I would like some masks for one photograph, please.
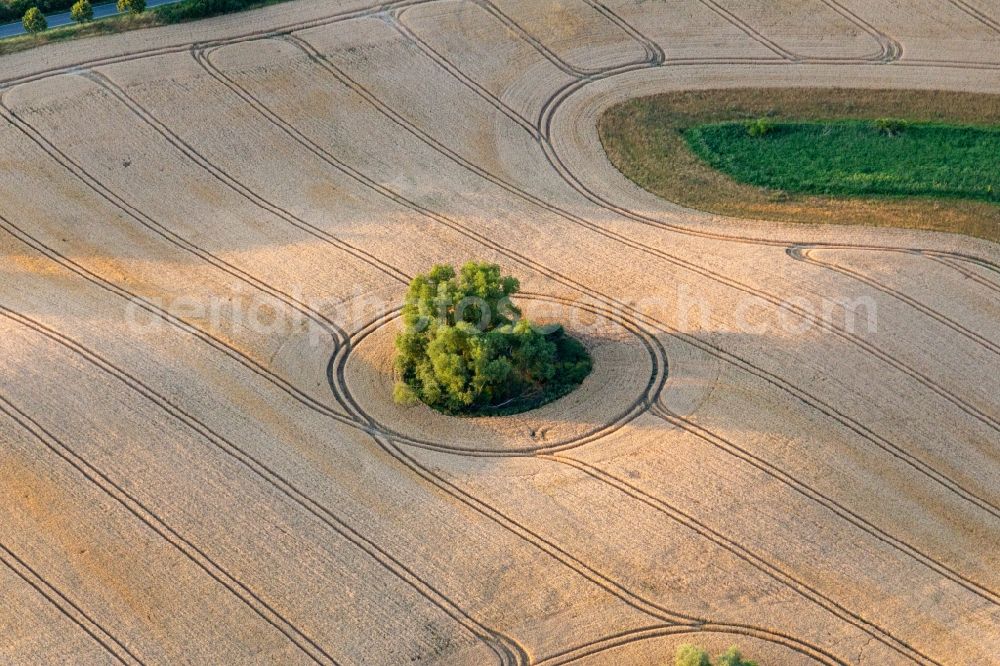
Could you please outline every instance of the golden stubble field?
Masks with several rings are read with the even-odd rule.
[[[721,87],[830,86],[1000,92],[1000,8],[995,1],[530,0],[300,1],[242,15],[49,47],[0,59],[0,333],[0,627],[0,662],[99,663],[668,664],[678,643],[697,642],[717,652],[734,643],[763,664],[987,664],[1000,648],[1000,247],[970,238],[899,230],[785,225],[707,215],[660,200],[626,181],[605,158],[595,129],[602,110],[633,95]],[[578,391],[533,413],[502,419],[460,420],[391,404],[391,344],[406,280],[436,261],[493,260],[521,279],[528,315],[561,320],[592,349],[596,369]]]

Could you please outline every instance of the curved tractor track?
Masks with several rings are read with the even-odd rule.
[[[904,87],[915,70],[939,87],[998,92],[997,64],[955,57],[906,59],[906,28],[858,3],[815,0],[835,41],[846,24],[874,46],[867,55],[829,56],[787,41],[755,3],[703,0],[676,16],[743,36],[746,53],[674,57],[642,3],[560,0],[409,0],[378,5],[343,1],[323,15],[307,1],[256,14],[249,30],[235,17],[218,20],[218,36],[191,43],[175,28],[115,36],[84,62],[57,53],[42,70],[19,66],[0,85],[0,116],[18,167],[0,179],[0,225],[6,279],[0,283],[0,324],[10,344],[0,356],[0,442],[17,443],[0,461],[21,489],[0,525],[0,559],[21,596],[65,619],[66,630],[54,644],[29,613],[3,651],[6,662],[83,642],[119,663],[256,658],[324,663],[626,663],[668,659],[677,643],[692,640],[719,649],[736,640],[763,663],[945,663],[958,651],[986,660],[1000,648],[996,539],[1000,538],[1000,410],[997,365],[1000,251],[989,243],[928,233],[804,228],[722,219],[656,201],[624,181],[603,158],[592,122],[600,110],[629,95],[733,83],[749,73],[767,86],[860,79]],[[611,359],[578,391],[530,417],[466,422],[411,411],[396,424],[382,364],[399,320],[394,301],[377,313],[350,318],[311,297],[325,293],[341,304],[374,292],[398,301],[411,275],[424,268],[410,253],[441,259],[492,257],[523,279],[525,307],[557,306],[603,322],[644,366],[616,365],[612,342],[595,335],[597,359]],[[262,334],[230,313],[220,320],[176,311],[171,304],[190,269],[222,300],[253,298],[301,323]],[[88,513],[87,533],[119,536],[81,546],[43,538],[53,521],[33,498],[49,491],[35,467],[70,480],[57,493],[100,497],[108,508]],[[132,572],[152,594],[148,611],[131,615],[130,591],[94,587],[113,575],[91,556],[118,548],[125,539],[149,565]],[[861,295],[888,313],[880,330],[858,333],[802,304]],[[741,299],[751,299],[811,333],[753,339],[734,316]],[[700,328],[643,301],[670,299],[681,283],[719,307]],[[105,441],[139,460],[177,460],[169,480],[118,467],[94,441]],[[951,0],[949,5],[988,33],[1000,30],[978,1]],[[174,583],[188,596],[180,605],[156,592],[170,568],[156,558],[185,563]],[[302,248],[343,271],[290,273]],[[220,510],[243,529],[238,540],[204,531]],[[193,609],[208,588],[246,615]],[[292,192],[311,178],[337,194],[300,201]],[[126,314],[137,310],[160,326],[154,334],[131,330]],[[45,211],[32,204],[31,183],[52,184]],[[160,429],[178,434],[162,452],[145,443]],[[194,223],[162,203],[173,199],[204,217]],[[223,462],[233,475],[221,489],[209,473]],[[76,389],[75,382],[107,382],[99,395]],[[271,525],[245,497],[265,497]],[[77,101],[94,126],[71,125]],[[193,191],[171,191],[175,173],[191,180]],[[53,381],[63,389],[59,409],[50,407]],[[340,610],[317,614],[317,594]],[[285,161],[310,165],[298,178]],[[540,106],[520,97],[538,90]]]

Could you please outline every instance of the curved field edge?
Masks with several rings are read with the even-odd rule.
[[[763,88],[673,92],[629,100],[609,108],[598,121],[599,137],[609,159],[623,175],[641,187],[665,199],[695,209],[735,217],[800,223],[870,225],[959,233],[1000,243],[1000,207],[989,202],[918,198],[840,197],[790,193],[741,183],[707,164],[689,148],[683,133],[687,129],[701,125],[766,117],[776,122],[791,121],[867,120],[883,117],[901,118],[909,121],[974,125],[1000,125],[1000,95],[936,91],[809,88]]]

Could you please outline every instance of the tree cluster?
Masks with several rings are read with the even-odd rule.
[[[528,409],[561,396],[580,383],[591,369],[591,359],[581,344],[567,335],[559,325],[542,329],[531,324],[510,299],[520,288],[516,278],[502,275],[498,265],[486,263],[468,262],[457,273],[452,266],[438,265],[429,272],[414,278],[409,287],[403,310],[404,329],[396,339],[396,402],[410,404],[420,401],[444,413],[507,413]]]
[[[37,4],[27,8],[22,17],[22,25],[26,32],[35,35],[48,29],[48,23],[42,10]],[[75,22],[80,24],[92,21],[94,17],[94,10],[90,0],[75,0],[70,7],[70,18]],[[135,15],[142,13],[146,8],[146,0],[117,0],[116,7],[119,12]],[[47,7],[59,8],[60,4],[41,2],[40,4]]]
[[[684,644],[679,646],[675,654],[674,666],[714,666],[708,652],[701,647],[689,644]],[[733,645],[714,662],[715,666],[757,666],[756,662],[743,659],[741,652]]]
[[[134,15],[144,12],[146,8],[146,0],[117,0],[116,7],[119,13],[128,13]]]
[[[16,21],[18,17],[23,17],[30,8],[37,7],[42,14],[64,11],[70,7],[75,0],[0,0],[0,23],[4,23]]]

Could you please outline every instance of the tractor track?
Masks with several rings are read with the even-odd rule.
[[[25,245],[41,254],[62,267],[101,289],[139,307],[156,318],[181,331],[190,335],[244,367],[254,374],[263,378],[284,394],[318,412],[344,425],[354,425],[353,420],[310,396],[238,350],[225,341],[173,315],[140,296],[109,281],[41,242],[0,215],[0,228]]]
[[[347,338],[346,333],[331,319],[290,294],[271,286],[239,268],[196,245],[140,211],[92,176],[80,165],[67,156],[38,131],[5,106],[0,92],[0,118],[7,120],[67,172],[78,180],[96,195],[157,236],[178,248],[193,255],[251,288],[268,295],[311,320],[325,330],[338,347]]]
[[[113,56],[85,59],[65,65],[41,69],[31,74],[0,79],[0,91],[18,84],[31,82],[64,74],[72,73],[81,68],[91,68],[188,51],[193,47],[219,45],[255,37],[280,35],[291,31],[308,29],[356,19],[377,16],[393,8],[416,4],[425,4],[436,0],[397,0],[366,8],[336,13],[325,17],[286,24],[273,28],[248,32],[222,39],[202,41],[189,41],[169,46],[128,51]]]
[[[306,137],[289,126],[285,123],[271,111],[265,107],[264,107],[262,111],[263,114],[274,122],[279,123],[285,127],[282,127],[288,131],[290,129],[294,130],[289,133],[296,137],[301,137],[301,140],[299,140],[299,143],[303,143],[304,140],[307,143],[311,144],[307,137]],[[242,92],[249,96],[250,99],[254,99],[258,103],[260,102],[254,98],[250,93],[241,87],[237,86]],[[211,65],[208,57],[204,59],[199,60],[204,63],[207,61],[210,67]],[[341,164],[336,164],[333,166],[346,166]],[[294,38],[296,39],[292,41],[298,40],[298,38]],[[316,148],[320,148],[317,145]],[[410,443],[416,443],[415,441]],[[263,104],[260,105],[263,107]],[[240,96],[243,97],[243,95]],[[246,99],[248,98],[243,98]]]
[[[299,46],[307,56],[365,99],[389,119],[450,160],[529,202],[561,215],[566,219],[621,242],[635,249],[652,253],[686,269],[691,270],[765,300],[779,307],[784,307],[807,319],[810,315],[806,311],[773,296],[744,285],[734,285],[719,274],[706,271],[689,263],[607,231],[563,210],[545,203],[485,170],[470,163],[413,125],[334,65],[301,37],[292,36],[288,39]],[[1000,422],[962,400],[929,377],[917,371],[863,340],[839,330],[831,325],[828,330],[860,346],[866,351],[899,370],[994,429],[1000,429]],[[291,126],[255,98],[254,103],[264,108],[260,111],[287,132]],[[315,148],[319,147],[292,127],[299,144]],[[497,106],[501,101],[481,87],[479,93],[490,97]],[[419,39],[399,21],[395,21],[406,35]],[[238,88],[238,95],[251,95],[244,88],[227,79]],[[445,71],[460,71],[453,63],[446,62]],[[443,57],[428,46],[426,52],[436,59]],[[225,76],[216,71],[212,75]]]
[[[753,632],[771,637],[776,641],[780,641],[799,652],[821,655],[831,661],[823,663],[841,663],[838,659],[818,646],[782,633],[738,623],[714,623],[708,620],[678,613],[631,591],[570,553],[555,543],[484,501],[465,491],[418,461],[394,441],[395,437],[380,435],[372,436],[384,451],[441,491],[535,547],[584,578],[589,582],[612,595],[633,609],[672,624],[682,623],[690,627],[700,627],[708,625],[726,627],[734,633]],[[361,408],[348,399],[348,403],[354,407],[356,417],[371,426],[376,426]],[[339,388],[331,383],[331,389],[350,395],[345,385]],[[343,375],[337,374],[338,381]],[[364,330],[372,328],[367,325]]]
[[[400,15],[404,8],[388,13],[391,20],[387,23],[407,40],[414,45],[434,62],[438,62],[441,67],[464,83],[476,94],[523,129],[535,140],[540,140],[540,130],[534,124],[489,91],[464,75],[464,73],[441,54],[412,31],[401,19]]]
[[[990,16],[984,12],[978,9],[965,0],[948,0],[949,3],[978,22],[1000,35],[1000,22]]]
[[[774,53],[781,58],[790,61],[796,61],[795,54],[772,41],[736,15],[722,6],[715,0],[699,0],[701,4],[720,17],[726,22],[735,27],[755,41]]]
[[[400,126],[450,159],[470,168],[470,165],[431,137],[403,119],[394,110],[382,103],[369,91],[355,82],[344,72],[331,63],[305,40],[291,35],[290,41],[294,41],[312,60],[329,71],[340,82],[350,87],[358,94],[367,100],[387,117]],[[941,567],[947,571],[947,567],[935,562],[936,567],[932,567],[947,578],[958,578],[956,582],[979,596],[983,596],[985,592],[961,577],[942,572]],[[475,167],[471,166],[472,170],[494,182],[500,180],[487,173],[483,173]],[[929,559],[919,553],[918,559],[924,558],[923,563],[928,564]],[[996,597],[985,596],[986,600],[996,603]],[[342,364],[338,364],[338,376],[342,376]],[[886,537],[873,536],[885,542]],[[893,546],[899,548],[898,542]],[[345,360],[348,355],[344,354]]]
[[[532,456],[571,466],[653,508],[719,546],[782,585],[906,657],[920,663],[938,663],[903,641],[783,570],[684,512],[608,473],[580,460],[548,452],[575,448],[585,442],[574,443],[534,449]],[[870,536],[916,560],[936,573],[991,603],[998,604],[996,595],[895,538],[881,533],[878,529],[806,485],[796,481],[798,487],[788,482],[790,475],[769,470],[765,462],[763,471],[799,492],[812,501],[816,501]],[[425,444],[419,448],[434,448],[431,443],[413,439],[392,431],[371,419],[351,395],[343,371],[349,352],[340,351],[340,361],[334,356],[329,367],[337,366],[337,372],[328,371],[332,389],[341,392],[357,414],[382,435],[375,438],[383,446],[392,446],[382,438],[412,446]],[[397,316],[393,312],[363,326],[353,338],[352,349],[372,332]],[[600,575],[601,581],[590,581],[606,589],[607,576]],[[624,424],[618,424],[599,434],[603,438]],[[674,423],[678,427],[697,435],[696,431],[684,424]],[[440,477],[407,456],[427,474]],[[548,299],[553,297],[525,294],[530,298]],[[439,486],[443,491],[455,496],[448,488]],[[527,529],[522,525],[514,523],[517,529]],[[754,466],[761,470],[762,464],[758,461]],[[648,407],[642,398],[643,412]],[[746,461],[753,457],[736,456]],[[450,452],[463,450],[446,447]],[[559,548],[547,541],[549,547]],[[495,455],[513,455],[509,452]]]
[[[444,480],[443,478],[437,477],[431,472],[427,468],[423,467],[413,459],[408,457],[402,449],[398,448],[393,440],[395,438],[391,436],[387,437],[382,434],[378,432],[373,432],[367,429],[364,430],[372,435],[383,449],[392,456],[391,450],[395,450],[399,454],[398,456],[394,455],[395,458],[415,471],[426,479],[428,478],[426,475],[435,476],[442,484],[451,485],[448,481]],[[517,530],[526,530],[526,528],[500,513],[494,508],[489,505],[484,503],[469,495],[465,493],[456,487],[451,486],[461,494],[448,493],[457,498],[464,497],[470,501],[464,502],[484,515],[486,515],[492,519],[497,523],[497,518],[492,515],[491,512],[495,512],[498,516],[502,516],[504,520],[498,521],[505,527],[516,534],[518,534]],[[335,20],[349,20],[349,18],[358,18],[364,16],[372,16],[376,15],[381,12],[386,11],[393,8],[401,8],[409,5],[416,4],[422,4],[424,3],[412,2],[406,2],[402,3],[394,3],[390,6],[391,5],[386,5],[379,8],[378,11],[372,10],[366,10],[363,12],[355,12],[356,15],[345,18],[343,15]],[[714,630],[706,628],[710,626],[729,627],[736,627],[739,625],[713,625],[710,623],[705,622],[707,621],[698,620],[698,625],[671,625],[676,628],[683,627],[688,627],[681,630],[686,631],[691,631],[690,626],[696,626],[699,628],[696,630],[709,631]],[[339,347],[334,357],[338,356],[342,359],[346,359],[349,355],[351,348],[350,342],[349,342],[351,338],[344,333],[341,333],[347,341],[344,345]],[[231,40],[220,40],[220,42],[213,42],[208,44],[214,46],[221,46],[230,43],[234,43],[237,41],[250,41],[244,37],[242,38],[234,38]],[[257,39],[266,38],[279,34],[274,31],[267,31],[265,32],[257,33],[257,36],[253,37],[253,39]],[[538,141],[542,134],[540,130],[529,123],[527,124],[532,127],[533,135]],[[304,27],[315,27],[319,25],[323,25],[328,24],[333,22],[333,20],[327,19],[327,23],[318,23],[312,22],[316,24],[314,25],[311,24]],[[621,73],[624,71],[631,71],[631,69],[627,70],[622,70],[616,69],[616,70],[607,74],[607,76],[612,76],[616,74]],[[569,93],[557,104],[553,105],[554,109],[558,109],[558,105],[574,92],[577,90],[575,89]],[[555,112],[554,110],[548,115],[548,121],[546,122],[546,126],[551,127],[551,119]],[[425,474],[419,472],[416,468],[412,467],[409,463],[405,462],[405,460],[410,460],[418,468],[424,470]],[[510,257],[517,254],[514,251],[503,248],[502,252],[508,253]],[[958,257],[954,257],[947,253],[941,253],[946,257],[956,260],[963,260]],[[305,29],[303,28],[293,28],[284,33],[285,35],[289,35],[293,32],[300,29]],[[731,237],[727,237],[726,240],[743,240],[749,242],[756,242],[751,239],[734,239]],[[942,257],[935,260],[952,265],[946,259]],[[895,250],[892,248],[879,248],[868,248],[875,250]],[[293,398],[302,402],[302,399],[298,395],[290,394]],[[721,631],[729,631],[733,633],[739,633],[731,628],[729,629],[718,629]],[[171,51],[165,51],[168,52],[176,52],[183,51],[183,48],[177,48]],[[55,74],[62,73],[67,70],[53,70]],[[367,418],[362,415],[355,415],[354,419],[355,418],[360,418],[362,419]],[[550,544],[549,545],[555,548],[557,553],[559,551],[558,546]],[[642,325],[636,321],[632,321],[633,325],[640,326]],[[657,612],[662,613],[664,612],[664,609],[656,608]],[[350,413],[351,409],[348,405],[343,405]],[[306,405],[313,409],[317,409],[315,405]],[[194,50],[196,54],[200,51],[199,47],[192,50]],[[121,59],[130,59],[130,57],[126,56],[121,56]],[[587,2],[592,6],[600,3]],[[478,2],[477,4],[489,4],[491,3],[485,2]],[[161,53],[152,53],[152,52],[148,55],[158,55]],[[587,80],[582,83],[585,84],[591,82],[590,80]],[[294,38],[296,39],[289,40],[294,42],[298,40],[298,38]],[[377,262],[378,260],[373,258],[369,256],[370,258]],[[518,658],[523,658],[523,652]],[[518,115],[512,109],[510,110],[516,115]],[[546,135],[545,140],[548,141],[548,135]],[[686,616],[677,616],[682,619]],[[433,485],[438,485],[438,484],[432,481]],[[835,663],[843,663],[838,660]],[[499,244],[495,244],[499,247],[502,248]],[[397,279],[400,278],[397,276],[393,276]],[[639,501],[644,501],[637,498],[635,498]],[[658,64],[653,66],[658,66],[663,63]],[[597,72],[598,76],[599,76],[601,72]],[[0,224],[4,220],[0,219]],[[983,279],[987,283],[990,281]],[[541,547],[537,543],[534,545]],[[647,65],[642,65],[642,67],[649,66]],[[753,629],[753,631],[758,631],[757,629]],[[647,50],[647,54],[651,52]],[[651,57],[655,58],[655,54]],[[260,287],[256,287],[254,288],[260,289]],[[721,356],[717,356],[718,358],[722,358]],[[335,391],[335,398],[336,396],[336,389]],[[35,78],[30,80],[36,80]],[[776,245],[779,243],[773,243]],[[445,492],[449,492],[446,489]],[[835,662],[827,662],[829,663],[833,663]],[[103,63],[106,64],[111,64],[109,63]],[[441,488],[440,484],[438,487]],[[544,144],[541,140],[540,142]],[[356,258],[361,258],[356,256]],[[538,125],[541,126],[541,123]],[[600,582],[597,583],[600,585]],[[500,659],[503,660],[503,657]],[[632,67],[633,69],[636,67]],[[331,384],[333,383],[331,380]],[[805,404],[809,404],[808,402]],[[331,414],[327,414],[328,416]],[[588,565],[584,565],[585,567]],[[52,158],[56,159],[55,157]],[[704,349],[701,350],[705,351]],[[207,55],[206,58],[207,61]]]
[[[116,661],[127,666],[135,664],[144,664],[124,644],[101,625],[90,617],[82,608],[71,600],[62,592],[50,583],[5,544],[0,543],[0,562],[29,586],[59,612],[85,633]],[[6,402],[0,395],[0,410],[10,418],[19,423],[18,417],[7,411]]]
[[[996,517],[1000,518],[1000,508],[983,498],[963,489],[956,483],[945,475],[937,471],[916,457],[875,434],[866,427],[842,414],[837,417],[833,417],[859,434],[865,439],[902,460],[938,483],[945,485],[962,495],[971,502],[976,504]],[[561,174],[565,173],[567,182],[590,201],[604,208],[623,215],[632,219],[643,218],[631,211],[627,211],[607,202],[595,193],[589,190],[575,179],[558,157],[553,150],[552,154],[553,158],[550,162]],[[939,385],[932,379],[921,373],[916,373],[924,379],[918,380],[939,395],[957,404],[961,403],[963,410],[994,429],[1000,431],[1000,421],[983,413],[973,406],[968,404]],[[576,284],[570,279],[559,275],[557,281],[569,280],[563,283],[587,293],[599,296],[608,302],[621,307],[626,305],[612,299],[601,293]],[[816,398],[799,389],[792,387],[793,391],[801,391],[795,396],[807,404],[823,411],[819,406],[823,404]],[[681,338],[687,341],[692,340],[692,344],[706,352],[704,345],[711,347],[708,343],[703,342],[692,336],[685,336]],[[654,325],[664,331],[680,333],[664,322],[649,318]],[[494,243],[490,246],[502,253],[507,253],[520,262],[515,253]],[[868,347],[874,347],[863,340],[855,338],[859,346],[864,350],[872,353]],[[538,264],[534,264],[529,261],[527,266],[533,270],[541,272]],[[879,359],[891,364],[891,356],[882,352],[883,356]],[[898,362],[899,366],[894,365],[897,369],[909,374],[904,368],[910,367]],[[763,292],[754,293],[752,286],[749,293],[764,299]],[[751,373],[761,377],[762,369],[753,366],[756,371]],[[831,407],[823,405],[832,411],[826,414],[832,416],[831,412],[838,413]],[[541,141],[543,148],[550,145],[548,141]],[[690,269],[697,271],[701,269],[691,264]],[[776,246],[785,247],[785,243],[775,243]],[[543,273],[548,277],[553,278],[553,274]],[[775,296],[768,295],[773,303]],[[483,90],[483,94],[490,95],[488,91]],[[720,348],[715,348],[716,352],[722,352]],[[780,298],[777,304],[783,306]],[[775,378],[780,382],[785,382],[780,378]],[[840,330],[830,327],[833,331]],[[843,247],[853,247],[848,244]],[[439,214],[432,214],[443,218]],[[848,335],[842,331],[841,335]],[[455,66],[451,65],[448,71]],[[830,247],[839,247],[831,244]],[[828,247],[826,245],[816,247]],[[477,239],[481,236],[476,234]],[[491,243],[493,241],[482,241]],[[804,400],[802,396],[807,396]]]
[[[645,505],[714,544],[760,572],[780,585],[800,595],[809,602],[818,606],[903,656],[916,662],[938,663],[909,644],[857,613],[848,609],[806,582],[711,527],[693,516],[615,475],[585,461],[562,455],[544,455],[543,458],[565,466],[571,467]]]
[[[410,277],[378,260],[365,250],[349,243],[261,196],[244,183],[210,161],[193,146],[174,132],[164,123],[107,77],[94,70],[88,70],[82,73],[107,91],[158,134],[168,141],[189,160],[194,162],[219,182],[253,204],[324,243],[330,245],[381,272],[391,279],[406,283]],[[341,328],[337,333],[346,335]]]
[[[0,315],[44,336],[118,381],[191,431],[242,466],[266,485],[272,487],[331,531],[363,552],[388,572],[411,587],[432,605],[450,617],[497,653],[501,664],[520,663],[501,653],[495,644],[495,633],[479,624],[448,597],[400,561],[349,525],[325,506],[312,498],[279,473],[136,377],[75,340],[38,321],[0,305]],[[73,458],[63,455],[48,441],[37,435],[45,444],[156,532],[264,618],[269,619],[237,590],[242,590],[276,616],[273,609],[204,553],[97,469],[52,435],[42,430],[49,439]],[[284,625],[293,627],[290,622],[281,618]],[[30,418],[18,409],[23,419]]]
[[[601,575],[595,576],[592,568],[531,530],[505,516],[493,507],[465,493],[453,485],[420,466],[416,461],[382,437],[378,431],[362,427],[363,431],[368,432],[388,454],[412,469],[419,469],[418,474],[446,493],[484,515],[522,539],[542,550],[581,575],[591,582],[623,601],[634,609],[651,614],[658,619],[690,621],[697,621],[689,616],[678,615],[653,603],[643,600],[609,578]],[[514,650],[516,658],[501,660],[505,663],[524,663],[519,655],[525,654],[521,651]],[[308,407],[315,410],[315,405],[303,403]],[[353,426],[358,427],[356,421],[349,421]],[[0,217],[0,223],[6,222]],[[325,416],[333,416],[327,412]]]
[[[813,321],[829,332],[856,346],[918,382],[996,432],[1000,432],[1000,419],[984,412],[947,389],[930,377],[860,337],[817,318],[804,309],[767,292],[739,282],[658,249],[636,242],[625,236],[580,219],[567,218],[603,236],[644,253],[651,254],[676,266],[693,272],[789,311],[793,312],[808,321]],[[550,123],[561,98],[557,96],[552,98],[551,110],[542,130],[543,140],[539,141],[549,163],[563,178],[567,184],[592,203],[641,223],[645,218],[632,211],[615,206],[582,183],[559,157],[551,140]],[[586,82],[569,83],[566,90],[570,90],[575,86],[584,86]],[[647,66],[659,66],[661,63],[651,62]]]
[[[529,543],[635,610],[672,625],[681,624],[697,630],[707,627],[720,627],[722,631],[741,634],[766,636],[775,641],[779,641],[798,652],[811,655],[823,663],[845,663],[820,646],[785,633],[739,623],[720,623],[679,614],[630,591],[626,588],[587,565],[545,538],[433,472],[402,448],[388,439],[377,437],[376,441],[391,455],[427,481],[475,512],[489,519]]]
[[[679,624],[661,624],[621,632],[586,642],[548,656],[536,662],[533,666],[564,666],[613,649],[644,641],[668,636],[691,635],[702,633],[720,633],[754,638],[782,646],[827,666],[848,666],[848,663],[825,652],[817,652],[813,646],[801,643],[790,637],[756,632],[739,628],[709,624],[695,626]]]
[[[650,413],[671,425],[691,434],[711,446],[750,465],[815,503],[825,508],[873,538],[907,556],[984,600],[995,605],[1000,605],[1000,593],[975,581],[897,537],[886,532],[846,506],[812,486],[743,447],[699,425],[692,420],[675,414],[658,402],[650,409]]]
[[[661,62],[665,59],[665,54],[663,49],[658,43],[653,40],[648,38],[631,24],[608,7],[600,0],[585,0],[585,2],[625,32],[634,40],[642,45],[647,54],[647,60]]]
[[[255,31],[223,39],[186,42],[174,46],[132,51],[111,57],[81,60],[70,64],[41,70],[29,75],[0,79],[0,92],[15,85],[75,72],[82,68],[103,66],[138,59],[213,47],[257,39],[283,36],[299,31],[352,20],[376,17],[411,6],[431,3],[438,0],[399,0],[369,8],[336,14],[323,18],[278,26],[272,29]],[[706,232],[682,226],[651,220],[654,223],[677,232],[702,237],[764,245],[784,246],[794,242],[747,236],[735,236]],[[738,58],[708,58],[671,60],[663,65],[762,64],[791,64],[778,61],[750,57]],[[945,66],[998,69],[1000,64],[953,60],[918,61],[909,60],[892,63],[896,65]],[[887,246],[875,246],[870,249],[899,250],[910,249]],[[829,247],[860,247],[847,244],[833,244]],[[528,132],[537,132],[529,124]]]
[[[4,397],[0,395],[0,410],[75,470],[188,559],[211,578],[221,585],[263,620],[279,631],[301,651],[317,664],[333,664],[337,663],[317,642],[284,617],[269,603],[247,585],[228,572],[201,549],[168,524],[154,512],[107,475],[84,458]],[[8,310],[4,307],[0,312],[7,317]],[[22,319],[9,317],[21,323]]]
[[[693,424],[670,421],[673,425],[694,434],[727,453],[748,463],[832,512],[872,537],[990,603],[1000,605],[1000,597],[994,592],[900,539],[885,532],[854,512],[813,488],[727,440],[722,445],[705,437]],[[396,441],[409,446],[474,457],[542,455],[551,454],[577,448],[597,439],[606,437],[619,429],[633,417],[650,409],[646,398],[642,397],[631,404],[630,409],[638,412],[597,431],[570,441],[535,447],[500,451],[446,446],[427,440],[417,439],[392,430],[366,416],[376,431],[391,437]],[[347,386],[343,371],[350,354],[342,350],[338,357],[333,357],[328,368],[330,384],[339,383],[339,390],[358,412],[363,412]],[[398,315],[392,312],[365,325],[354,335],[352,348],[379,327],[394,319]],[[536,295],[525,292],[526,297],[565,303],[593,313],[611,317],[614,313],[550,295]],[[628,327],[628,322],[618,321],[620,325]],[[654,406],[653,413],[658,415]]]
[[[604,72],[601,68],[595,69],[575,67],[546,45],[490,0],[467,0],[475,5],[479,6],[528,43],[558,69],[564,73],[575,78],[583,78]],[[580,0],[625,33],[635,39],[635,31],[632,27],[608,10],[605,6],[594,0]],[[649,45],[639,40],[635,40],[642,46],[648,60],[652,55]],[[634,61],[623,65],[638,64],[645,61]],[[398,14],[399,10],[404,8],[392,10]]]
[[[971,330],[939,311],[918,301],[903,292],[853,269],[828,261],[823,261],[812,256],[808,247],[799,247],[788,254],[806,263],[818,266],[831,271],[839,273],[864,284],[875,290],[888,295],[929,317],[939,322],[990,352],[1000,355],[1000,346],[987,338]]]
[[[705,620],[676,613],[644,598],[632,592],[606,575],[600,573],[562,548],[486,503],[471,495],[426,468],[388,439],[382,437],[377,430],[362,427],[388,454],[449,495],[557,560],[589,581],[617,598],[633,609],[662,620],[704,624]],[[46,256],[92,282],[132,302],[140,298],[120,288],[116,288],[97,276],[83,272],[71,262],[64,263],[43,251]],[[514,658],[503,661],[523,664],[524,651],[511,648]],[[320,411],[315,404],[305,403],[296,394],[290,396],[316,411]],[[10,233],[12,225],[0,217],[0,226],[4,226]],[[164,312],[171,324],[183,323]],[[748,627],[752,631],[770,633],[757,627]],[[191,326],[182,326],[184,331],[193,332]],[[11,232],[15,237],[25,242],[21,235]],[[326,411],[325,415],[329,417],[340,416]],[[358,426],[355,421],[347,421],[348,425]],[[738,628],[745,625],[730,625]]]
[[[311,60],[328,71],[343,84],[356,92],[392,121],[439,153],[468,170],[526,201],[556,214],[571,222],[582,225],[602,235],[608,235],[607,230],[586,221],[553,204],[543,201],[484,169],[471,163],[401,116],[381,101],[372,93],[331,62],[305,39],[290,35],[289,40],[297,44]],[[957,330],[965,330],[961,325],[939,313],[934,312],[910,298],[910,304],[920,311]],[[477,86],[476,94],[490,96],[495,106],[501,101],[484,88],[462,75],[462,82],[468,85],[472,83]],[[620,239],[616,233],[614,240],[630,243],[629,247],[650,253],[651,248]],[[436,59],[443,57],[420,39],[424,52]],[[461,72],[452,62],[438,63],[450,73]],[[884,290],[872,284],[869,285],[892,296],[899,296],[896,292]],[[404,26],[405,34],[414,40],[419,38]],[[676,257],[670,256],[671,264],[679,261]],[[549,131],[546,126],[542,136],[548,137]],[[716,279],[719,274],[712,274],[709,279]],[[923,381],[932,381],[924,374]],[[771,300],[772,304],[781,305],[778,301]],[[997,423],[987,424],[995,428]],[[521,117],[522,124],[528,120]],[[692,268],[685,263],[684,268]],[[796,312],[802,316],[807,313]]]
[[[818,0],[824,5],[872,38],[879,47],[879,52],[869,57],[865,56],[842,57],[838,56],[808,56],[789,50],[767,37],[734,12],[725,8],[715,0],[699,0],[702,4],[725,21],[783,59],[793,63],[808,64],[868,64],[872,63],[885,64],[896,60],[902,55],[902,45],[897,41],[875,27],[835,0]]]
[[[962,266],[956,261],[949,257],[943,256],[937,256],[928,254],[927,256],[932,260],[953,270],[961,274],[966,278],[995,293],[1000,295],[1000,284],[994,282]]]
[[[836,0],[819,0],[824,4],[864,31],[881,45],[882,51],[875,61],[884,64],[895,62],[902,58],[903,52],[903,46],[899,41],[870,23],[856,13],[852,11]]]

